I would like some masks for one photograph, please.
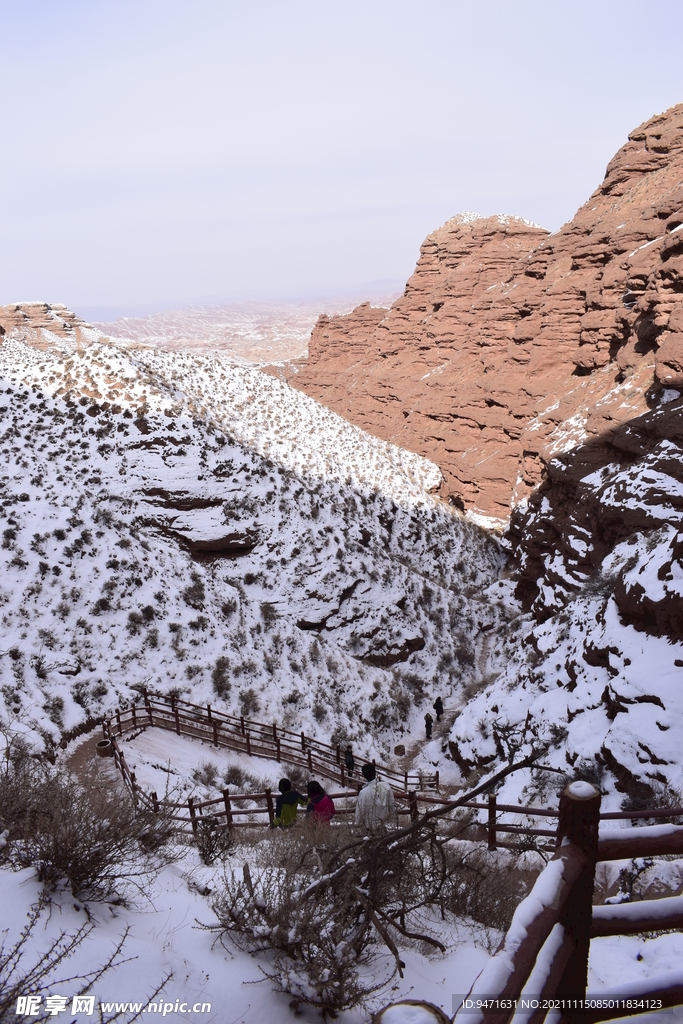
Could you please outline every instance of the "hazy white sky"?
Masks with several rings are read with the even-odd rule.
[[[556,230],[602,180],[606,164],[635,125],[683,98],[683,3],[677,2],[429,2],[257,2],[42,0],[0,1],[0,302],[39,299],[64,303],[91,316],[251,298],[299,300],[317,295],[376,288],[371,282],[404,281],[412,271],[423,236],[460,210],[519,214]]]

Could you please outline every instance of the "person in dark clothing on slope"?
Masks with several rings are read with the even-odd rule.
[[[440,722],[444,709],[443,703],[441,698],[439,695],[434,703],[433,707],[436,712],[437,718],[437,722]]]
[[[347,776],[351,779],[355,768],[355,763],[350,743],[345,749],[344,758]]]
[[[302,795],[292,788],[292,782],[287,778],[282,778],[279,783],[280,794],[276,800],[275,815],[272,826],[288,827],[294,824],[296,820],[298,805],[306,806],[308,802],[306,797]]]
[[[425,716],[425,721],[426,737],[428,740],[431,739],[432,732],[433,718],[429,712]]]
[[[335,808],[333,800],[327,795],[320,784],[316,781],[312,781],[308,783],[307,790],[308,794],[307,819],[317,822],[322,822],[329,825],[331,817],[335,814]]]

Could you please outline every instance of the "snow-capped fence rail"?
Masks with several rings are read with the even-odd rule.
[[[354,783],[347,770],[343,752],[339,746],[333,746],[301,733],[283,729],[275,723],[267,724],[218,712],[209,705],[200,706],[175,697],[152,693],[145,690],[140,700],[106,718],[103,727],[105,738],[124,735],[144,727],[158,727],[252,756],[271,759],[298,767],[345,786]],[[398,772],[377,764],[377,769],[395,792],[439,790],[439,773]],[[356,778],[361,780],[360,771],[356,768]]]
[[[683,827],[670,824],[600,833],[600,793],[587,782],[569,784],[560,798],[556,853],[539,876],[529,896],[520,903],[500,947],[473,984],[455,1019],[472,1024],[508,1024],[512,1017],[527,1024],[540,1024],[554,1004],[566,1019],[592,1022],[625,1016],[653,1008],[653,999],[665,1007],[683,1003],[683,974],[678,973],[632,985],[623,994],[587,993],[588,960],[591,937],[634,933],[683,927],[683,897],[592,908],[596,862],[600,860],[624,859],[664,853],[683,855]],[[653,812],[607,813],[603,818],[653,816]],[[658,809],[661,815],[674,815],[680,808]]]

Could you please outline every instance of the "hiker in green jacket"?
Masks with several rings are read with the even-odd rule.
[[[287,778],[282,778],[279,783],[280,794],[276,800],[275,814],[273,822],[273,826],[288,827],[294,825],[297,815],[297,811],[298,805],[306,806],[309,799],[293,789],[291,781]]]

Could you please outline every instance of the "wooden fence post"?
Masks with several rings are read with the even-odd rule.
[[[567,786],[560,797],[557,842],[558,850],[565,839],[581,848],[587,855],[586,865],[572,888],[572,893],[559,922],[576,944],[567,964],[557,989],[557,996],[572,999],[581,999],[585,998],[588,976],[588,965],[595,872],[598,850],[598,837],[601,796],[599,791],[588,782],[578,781]],[[580,1017],[580,1012],[568,1015],[569,1019]]]
[[[103,720],[102,724],[103,736],[104,739],[107,739],[107,721]]]
[[[134,703],[133,703],[131,707],[132,715],[133,725],[134,731],[137,727],[136,710],[136,707]]]
[[[117,708],[115,712],[117,721],[117,724],[120,737],[122,734],[121,717],[119,708]]]
[[[411,821],[417,820],[419,813],[417,800],[417,796],[415,792],[411,792],[409,795],[409,808]]]
[[[150,726],[154,726],[152,707],[150,698],[145,688],[145,703],[147,711],[149,718],[149,722]]]
[[[251,756],[250,734],[247,730],[246,735],[246,749],[248,756]]]
[[[439,771],[438,768],[435,774],[435,788],[438,793],[440,790],[439,775]]]
[[[281,760],[281,752],[280,739],[279,736],[276,740],[276,759],[279,763]]]
[[[304,753],[306,749],[305,736],[303,730],[301,733],[301,737],[302,751],[304,751]]]
[[[271,791],[267,787],[265,790],[265,795],[269,819],[269,823],[272,824],[274,819],[274,811],[272,795]]]
[[[344,788],[346,785],[345,770],[345,766],[344,761],[340,762],[341,776],[341,784]]]
[[[308,764],[309,772],[313,773],[312,754],[310,747],[309,746],[308,753]]]
[[[193,798],[191,795],[188,799],[188,805],[193,833],[196,835],[197,829],[197,824],[195,815],[195,811]]]
[[[273,724],[273,741],[276,742],[278,741],[277,727],[275,721]]]
[[[218,747],[218,723],[215,721],[212,722],[213,728],[213,740],[214,746]]]
[[[242,735],[245,735],[245,723],[244,716],[240,716],[240,727]]]
[[[338,745],[336,748],[336,762],[339,766],[341,763],[341,753],[340,748]]]
[[[408,791],[408,772],[404,772],[404,792],[407,793]]]
[[[174,713],[176,729],[177,734],[180,735],[179,710],[176,705],[174,708]]]
[[[150,795],[152,799],[153,805],[153,810],[155,814],[159,812],[159,804],[158,797],[156,791],[152,791]]]
[[[496,811],[497,799],[495,793],[489,793],[488,798],[488,851],[495,851],[497,847],[496,818]]]
[[[230,828],[233,823],[233,818],[231,808],[231,803],[229,795],[229,792],[226,788],[223,792],[223,797],[226,813],[226,818],[227,824]]]

